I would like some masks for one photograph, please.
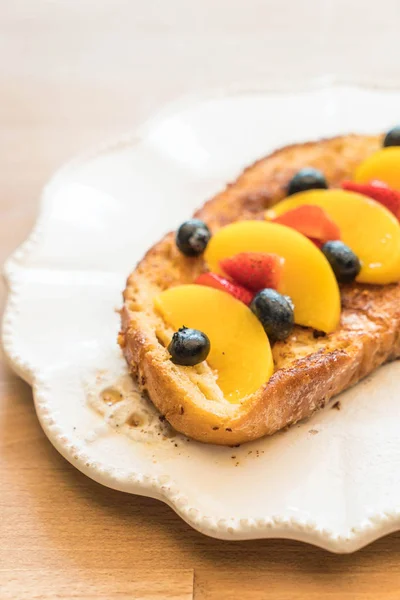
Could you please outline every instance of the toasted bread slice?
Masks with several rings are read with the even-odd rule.
[[[321,337],[313,330],[297,327],[286,341],[277,343],[273,347],[275,370],[271,380],[236,405],[226,400],[217,384],[215,375],[206,362],[190,368],[173,364],[166,349],[173,333],[154,310],[152,298],[166,288],[191,282],[206,268],[202,258],[187,258],[178,251],[171,232],[150,250],[129,277],[124,295],[120,343],[131,371],[156,406],[176,430],[200,441],[225,445],[237,444],[271,434],[310,415],[334,396],[357,382],[385,362],[400,356],[400,285],[381,286],[351,285],[342,288],[342,311],[340,327],[335,333]],[[342,180],[350,178],[357,164],[381,146],[381,136],[348,135],[340,137],[290,146],[277,151],[246,169],[237,181],[204,205],[195,215],[206,222],[213,232],[234,221],[245,219],[263,219],[265,209],[284,198],[286,185],[295,172],[306,165],[322,169],[331,186],[338,186]]]

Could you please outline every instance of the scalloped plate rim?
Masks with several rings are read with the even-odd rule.
[[[65,174],[74,167],[113,149],[136,144],[141,141],[150,127],[167,115],[205,99],[239,94],[249,92],[254,93],[293,92],[312,89],[316,90],[340,86],[384,90],[399,90],[399,83],[393,80],[376,83],[366,80],[347,80],[330,74],[319,78],[302,79],[298,82],[289,84],[284,80],[278,80],[266,85],[251,82],[243,84],[220,87],[185,95],[167,104],[133,131],[117,137],[73,158],[58,169],[44,187],[39,204],[36,222],[29,236],[6,260],[3,273],[7,288],[7,295],[3,317],[2,341],[6,359],[16,374],[32,386],[35,408],[41,425],[47,437],[62,456],[86,475],[99,483],[114,489],[158,499],[170,506],[185,522],[198,531],[212,537],[227,540],[241,540],[275,538],[291,539],[311,544],[335,553],[351,553],[382,537],[400,529],[400,509],[380,512],[350,529],[346,535],[336,535],[333,531],[320,528],[312,521],[289,519],[274,516],[263,519],[211,519],[200,514],[198,509],[179,505],[173,482],[136,473],[129,473],[129,484],[121,484],[121,477],[115,472],[105,472],[98,465],[87,467],[84,454],[52,430],[45,418],[47,412],[42,405],[46,404],[46,383],[41,374],[19,355],[13,337],[13,324],[18,317],[16,309],[19,298],[14,279],[18,266],[40,240],[42,224],[45,220],[44,209],[45,200]],[[78,452],[78,461],[73,457]]]

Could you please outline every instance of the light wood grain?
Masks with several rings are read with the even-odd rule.
[[[369,76],[375,65],[381,75],[399,75],[398,30],[400,7],[398,0],[384,0],[367,10],[365,3],[353,0],[294,2],[290,0],[206,0],[195,5],[184,0],[97,0],[35,0],[0,0],[0,262],[24,239],[33,224],[40,189],[53,170],[73,154],[112,135],[130,129],[161,104],[183,92],[241,80],[266,80],[278,69],[288,74],[300,67],[304,75],[336,70],[345,75],[358,74]],[[30,388],[12,374],[0,357],[0,600],[119,598],[170,599],[222,600],[234,598],[288,600],[400,598],[400,533],[383,539],[352,556],[337,556],[296,542],[267,540],[255,542],[229,543],[206,538],[189,528],[168,507],[156,501],[112,491],[89,480],[62,459],[46,439],[35,416]],[[312,30],[300,26],[302,12],[317,25]]]
[[[193,600],[193,570],[167,571],[157,571],[150,570],[139,574],[134,568],[116,569],[111,572],[105,568],[90,572],[83,570],[46,570],[14,569],[10,571],[0,571],[0,575],[3,579],[1,600],[19,600],[27,596],[31,600],[68,600],[72,598],[76,600],[103,599],[118,598],[118,600],[179,600]]]

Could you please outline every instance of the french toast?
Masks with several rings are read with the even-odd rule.
[[[272,434],[285,427],[309,416],[333,397],[356,383],[379,366],[400,356],[400,284],[383,285],[352,284],[341,286],[341,320],[338,330],[326,335],[308,328],[297,326],[286,340],[276,342],[273,347],[274,373],[267,383],[237,403],[231,403],[222,394],[213,371],[206,362],[190,367],[176,365],[171,361],[167,347],[173,332],[154,308],[153,299],[162,291],[176,285],[191,283],[207,268],[202,257],[187,258],[176,248],[174,234],[170,233],[150,249],[129,277],[126,285],[119,342],[132,374],[162,414],[176,430],[199,441],[224,445],[234,445]],[[194,216],[206,222],[212,232],[235,221],[264,219],[264,211],[285,197],[288,182],[297,171],[306,165],[323,170],[330,187],[338,187],[343,180],[349,179],[357,166],[381,146],[382,136],[347,135],[318,141],[287,146],[258,161],[243,172],[237,180],[203,206]]]

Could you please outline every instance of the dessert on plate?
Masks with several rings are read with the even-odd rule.
[[[256,162],[179,227],[151,248],[127,279],[119,340],[133,377],[175,429],[200,441],[231,446],[271,434],[306,417],[384,363],[400,357],[400,126],[384,135],[348,135],[285,147]]]

